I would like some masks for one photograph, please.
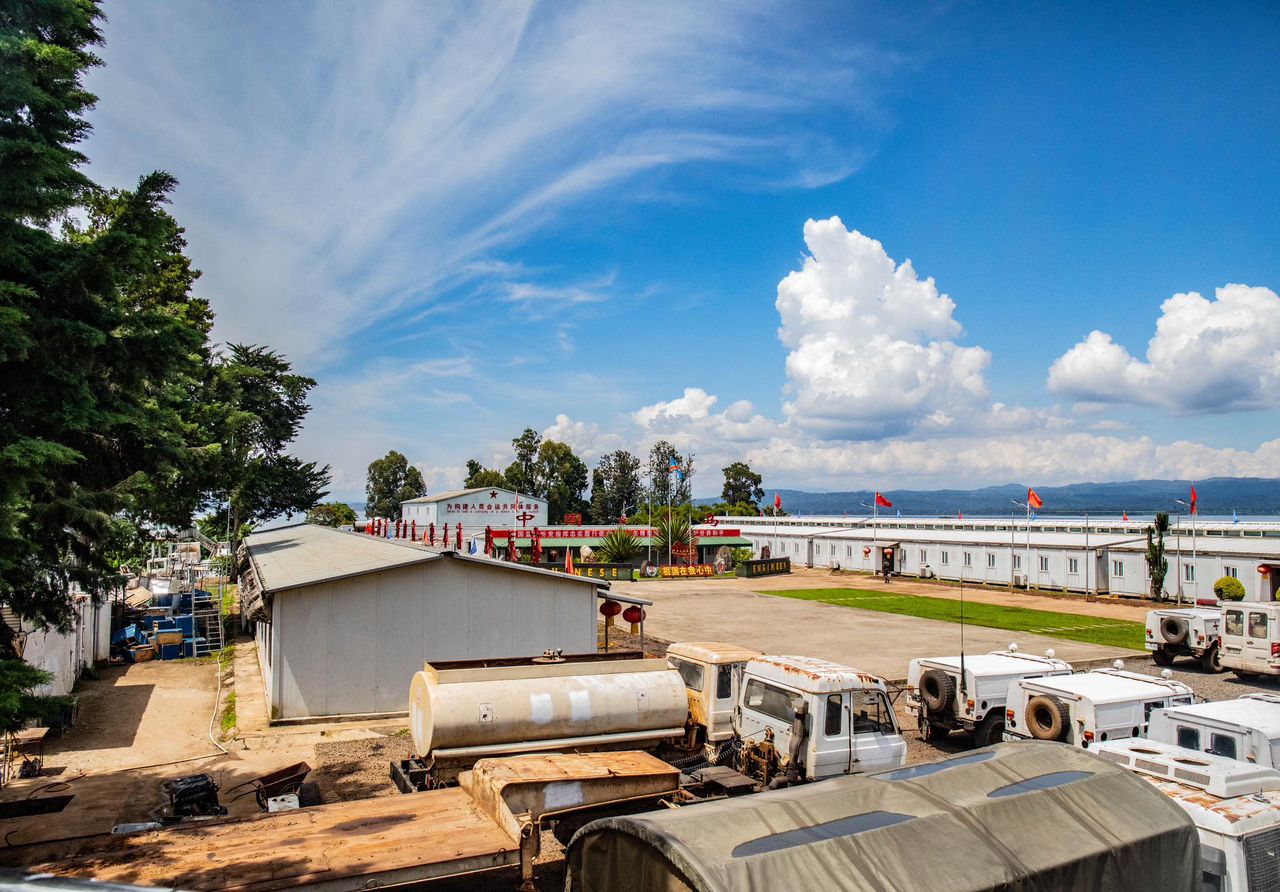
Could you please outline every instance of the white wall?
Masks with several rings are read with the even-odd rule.
[[[596,651],[596,603],[594,587],[574,581],[449,559],[275,594],[273,601],[274,664],[268,688],[269,707],[274,718],[406,712],[410,680],[426,661],[539,655],[548,648],[563,648],[567,654]]]
[[[51,683],[36,688],[34,693],[45,697],[70,694],[84,666],[108,658],[110,645],[110,603],[94,604],[90,598],[82,595],[76,597],[74,604],[74,618],[71,629],[66,632],[50,629],[40,630],[32,623],[26,622],[23,626],[26,633],[21,656],[28,664],[52,673],[55,677]]]

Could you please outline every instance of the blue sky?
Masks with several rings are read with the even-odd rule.
[[[151,168],[169,169],[182,183],[174,205],[218,316],[217,338],[274,344],[320,382],[299,451],[333,465],[336,495],[358,497],[368,462],[395,447],[423,468],[434,491],[457,485],[466,458],[506,466],[512,437],[528,425],[572,444],[589,460],[618,447],[642,451],[661,436],[696,454],[698,495],[716,494],[723,464],[745,457],[771,485],[817,489],[919,487],[1239,474],[1280,476],[1280,62],[1280,8],[1273,4],[1074,6],[1010,4],[490,4],[108,3],[104,66],[89,79],[100,99],[87,149],[97,180],[124,187]]]

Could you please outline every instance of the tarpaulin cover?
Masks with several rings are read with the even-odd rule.
[[[625,889],[639,892],[764,892],[768,890],[1005,890],[1057,892],[1064,890],[1151,890],[1155,892],[1191,892],[1202,887],[1197,830],[1182,809],[1141,778],[1085,751],[1054,742],[1004,743],[936,763],[632,816],[606,818],[587,825],[574,836],[567,854],[566,891],[585,892]]]

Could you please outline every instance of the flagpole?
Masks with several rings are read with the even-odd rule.
[[[666,539],[668,539],[668,566],[672,565],[672,551],[671,534],[673,527],[671,516],[671,473],[669,462],[666,474],[667,516],[668,528]]]
[[[1085,571],[1085,589],[1086,601],[1090,595],[1089,581],[1090,583],[1090,564],[1092,557],[1089,547],[1089,514],[1085,512],[1084,519],[1085,549],[1086,564]]]
[[[872,570],[873,574],[878,574],[878,568],[877,563],[880,559],[878,544],[877,522],[878,518],[878,505],[877,505],[879,493],[878,492],[873,495],[872,510],[873,508],[873,534],[872,557]]]
[[[1197,511],[1192,509],[1191,514],[1193,549],[1193,559],[1192,563],[1193,571],[1192,577],[1193,589],[1193,601],[1198,601],[1198,577],[1196,531],[1196,519]]]
[[[1031,586],[1030,580],[1031,552],[1030,544],[1031,542],[1031,510],[1028,498],[1027,506],[1026,521],[1026,560],[1027,566],[1026,585],[1026,589],[1029,593]]]

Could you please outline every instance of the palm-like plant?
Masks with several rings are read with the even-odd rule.
[[[680,515],[669,515],[659,519],[657,526],[657,540],[656,544],[660,551],[665,552],[670,546],[674,552],[676,546],[693,546],[692,528],[688,518]]]
[[[595,551],[595,557],[603,563],[614,563],[623,564],[628,563],[638,557],[642,550],[641,542],[626,529],[620,526],[605,535]]]

